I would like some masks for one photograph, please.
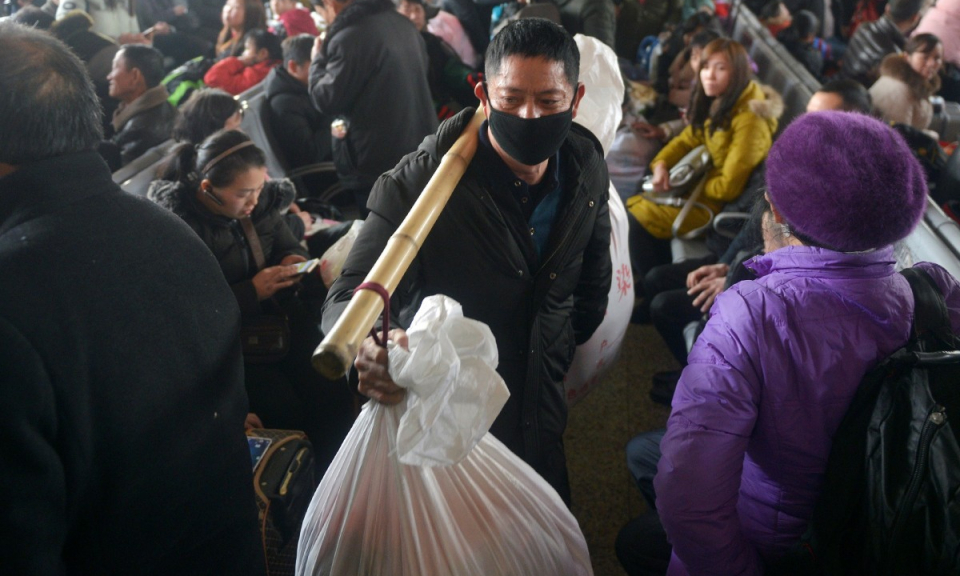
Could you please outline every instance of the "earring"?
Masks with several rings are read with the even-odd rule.
[[[786,223],[782,224],[781,225],[782,236],[785,238],[790,238],[792,235],[790,228]]]

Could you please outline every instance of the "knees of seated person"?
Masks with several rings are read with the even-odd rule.
[[[701,258],[692,258],[679,262],[661,265],[650,269],[642,279],[644,294],[651,299],[661,292],[683,288],[686,289],[686,278],[689,273],[704,265],[715,263],[718,259],[714,254]]]
[[[646,274],[654,267],[670,263],[671,257],[670,241],[657,238],[650,234],[637,219],[631,216],[628,219],[628,242],[634,278],[645,278]],[[647,295],[643,291],[643,282],[635,282],[637,296],[643,297]]]
[[[687,294],[686,289],[679,289],[664,291],[656,295],[650,303],[650,318],[652,323],[672,354],[680,364],[685,365],[687,361],[687,351],[684,330],[689,323],[696,321],[702,317],[702,312],[693,305],[694,296]]]
[[[653,486],[653,480],[657,472],[657,467],[660,457],[660,443],[665,433],[665,429],[650,431],[637,435],[628,442],[626,449],[627,466],[650,510],[655,510],[655,494]]]

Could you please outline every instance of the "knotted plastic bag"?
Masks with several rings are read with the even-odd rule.
[[[371,401],[366,404],[314,495],[302,526],[297,559],[297,575],[482,576],[505,575],[592,575],[589,554],[579,525],[553,489],[537,473],[486,431],[508,397],[505,385],[495,370],[498,356],[492,334],[484,324],[464,318],[459,304],[448,297],[427,297],[408,331],[410,353],[394,348],[390,354],[391,375],[408,390],[404,401],[392,407]]]

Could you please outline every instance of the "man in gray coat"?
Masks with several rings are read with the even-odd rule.
[[[393,168],[404,155],[415,150],[424,137],[434,132],[438,124],[427,79],[428,61],[424,42],[411,22],[396,12],[392,0],[324,0],[329,26],[325,35],[318,36],[313,52],[309,83],[311,98],[321,113],[332,118],[333,158],[341,184],[354,194],[362,214],[366,213],[366,200],[375,181],[384,172]]]

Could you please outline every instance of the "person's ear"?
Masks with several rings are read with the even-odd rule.
[[[771,212],[774,222],[778,224],[784,224],[785,220],[775,207],[771,203],[770,206]]]
[[[268,60],[270,56],[269,50],[265,48],[261,48],[256,51],[257,62],[262,62]]]
[[[133,80],[137,83],[143,83],[143,86],[146,87],[145,79],[140,69],[138,68],[131,68],[130,71],[133,75]]]
[[[480,106],[482,107],[487,118],[489,118],[490,113],[489,108],[489,104],[488,95],[486,91],[484,82],[477,82],[474,88],[474,92],[480,102]]]
[[[292,59],[286,62],[285,67],[286,71],[291,75],[295,77],[297,76],[298,69],[299,67],[296,61]]]
[[[577,89],[574,97],[572,111],[572,117],[576,118],[579,106],[585,93],[585,85],[582,83],[578,83]]]

